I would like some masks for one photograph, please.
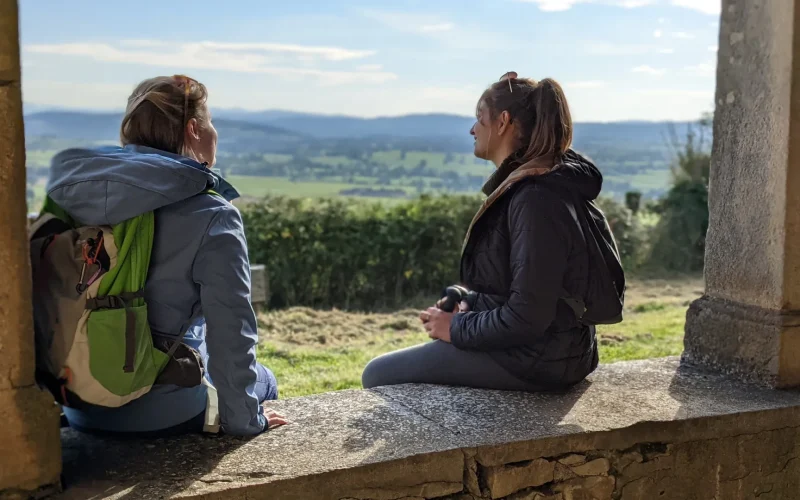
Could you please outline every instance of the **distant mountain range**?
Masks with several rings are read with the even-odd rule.
[[[360,143],[369,138],[391,139],[401,143],[412,138],[415,145],[427,141],[437,150],[470,151],[473,143],[468,133],[475,119],[471,117],[443,114],[418,114],[395,117],[369,118],[323,115],[282,111],[251,111],[222,109],[214,112],[214,122],[219,132],[221,149],[228,151],[292,151],[303,144],[357,139]],[[25,117],[26,134],[27,138],[46,137],[78,141],[117,141],[122,113],[98,113],[75,111],[50,110],[28,113]],[[577,146],[594,150],[606,147],[649,150],[667,148],[669,131],[672,126],[681,137],[685,132],[687,123],[647,122],[612,122],[608,123],[576,123],[575,128],[575,142]]]

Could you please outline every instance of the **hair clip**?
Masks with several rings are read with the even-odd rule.
[[[196,82],[195,80],[187,76],[183,75],[174,75],[173,78],[177,83],[179,87],[183,86],[185,95],[188,96],[191,92],[192,84]]]
[[[512,79],[518,78],[518,74],[516,72],[512,71],[508,71],[506,74],[501,77],[500,81],[507,80],[508,82],[510,92],[513,93],[513,88],[511,82]]]

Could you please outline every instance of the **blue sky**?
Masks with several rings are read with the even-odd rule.
[[[27,104],[101,110],[121,109],[134,85],[142,79],[161,74],[187,73],[209,86],[212,108],[279,109],[364,116],[380,116],[435,112],[471,115],[482,89],[509,69],[534,78],[553,77],[564,85],[576,121],[692,119],[713,107],[720,0],[398,0],[391,2],[360,0],[309,0],[293,3],[272,0],[188,1],[140,0],[136,2],[73,0],[20,0],[24,100]]]

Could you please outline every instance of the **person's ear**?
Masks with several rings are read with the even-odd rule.
[[[199,140],[200,136],[199,135],[199,126],[198,122],[196,118],[192,118],[187,122],[186,129],[187,133],[191,138],[195,140]]]
[[[511,119],[509,111],[503,111],[498,117],[497,121],[498,123],[498,136],[501,136],[508,131],[511,127]]]

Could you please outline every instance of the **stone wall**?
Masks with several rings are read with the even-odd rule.
[[[800,494],[800,428],[790,428],[720,439],[701,440],[674,444],[644,443],[625,450],[597,450],[585,453],[541,458],[525,462],[485,467],[468,456],[463,493],[442,497],[452,500],[500,499],[505,500],[649,500],[736,499],[756,498],[769,499],[794,499]]]
[[[164,498],[219,500],[274,498],[284,500],[416,500],[440,498],[450,500],[743,500],[796,500],[800,491],[800,392],[775,391],[745,384],[724,377],[679,366],[676,358],[601,365],[586,383],[565,394],[527,394],[437,386],[411,385],[330,393],[275,402],[272,406],[286,415],[293,423],[250,439],[186,437],[151,441],[104,440],[64,430],[66,500],[113,498],[129,500]]]

